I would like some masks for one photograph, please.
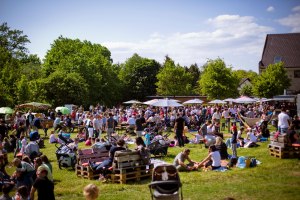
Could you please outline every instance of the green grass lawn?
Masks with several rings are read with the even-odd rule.
[[[180,177],[182,182],[182,186],[184,199],[194,200],[201,199],[223,199],[227,197],[232,197],[236,199],[247,199],[251,200],[256,199],[270,199],[274,200],[279,199],[300,199],[300,164],[299,159],[281,159],[270,156],[268,150],[267,146],[269,142],[259,143],[261,147],[246,149],[238,148],[238,156],[254,156],[263,163],[254,168],[238,169],[240,168],[232,168],[225,172],[217,172],[211,171],[205,172],[201,171],[187,172],[181,172]],[[100,190],[100,197],[97,199],[108,200],[118,200],[131,199],[136,200],[151,199],[148,185],[151,181],[150,179],[139,182],[130,182],[127,184],[121,184],[103,183],[96,180],[89,180],[77,177],[72,169],[67,169],[59,170],[55,154],[56,148],[53,144],[49,144],[47,139],[45,142],[46,147],[41,151],[48,156],[53,166],[53,174],[55,182],[55,191],[56,199],[83,199],[82,190],[86,184],[93,183],[99,186]],[[190,157],[194,160],[201,160],[206,157],[208,151],[205,147],[200,148],[200,145],[189,144],[185,146],[191,149]],[[183,148],[174,147],[168,149],[168,155],[163,160],[172,164],[173,159]],[[7,169],[10,175],[14,170],[12,167]],[[8,159],[12,160],[12,154],[10,154]],[[85,148],[81,142],[80,147]],[[231,155],[231,149],[227,150]]]

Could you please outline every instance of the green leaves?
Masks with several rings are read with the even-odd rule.
[[[272,64],[267,67],[265,71],[263,71],[259,77],[258,77],[256,82],[253,87],[253,91],[255,95],[261,97],[272,98],[273,96],[283,94],[284,89],[287,89],[290,85],[291,80],[288,77],[286,69],[285,70],[284,65],[281,61],[280,63]]]
[[[167,56],[164,63],[162,68],[157,75],[158,82],[156,83],[157,87],[157,92],[159,95],[163,95],[167,96],[169,95],[173,96],[178,95],[187,95],[191,94],[192,88],[191,84],[192,82],[193,76],[182,67],[179,65],[175,66],[174,61]]]
[[[204,69],[203,73],[201,75],[199,82],[199,86],[202,94],[203,94],[207,95],[209,99],[224,99],[230,97],[236,97],[238,93],[237,92],[238,81],[236,77],[234,76],[233,75],[232,70],[231,68],[227,68],[223,60],[219,59],[215,59],[217,60],[209,60],[205,66]]]
[[[120,68],[119,76],[123,86],[123,100],[133,99],[144,100],[148,96],[156,94],[156,88],[155,84],[157,81],[156,75],[160,68],[160,64],[154,60],[149,59],[140,57],[138,54],[134,54],[131,58],[127,59],[125,63]]]

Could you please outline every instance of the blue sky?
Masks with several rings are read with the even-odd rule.
[[[178,64],[188,66],[196,62],[200,67],[209,59],[222,58],[228,66],[239,69],[258,71],[258,63],[261,57],[265,39],[267,34],[300,32],[300,0],[294,0],[174,0],[109,0],[105,1],[99,0],[54,0],[50,1],[28,0],[0,0],[0,23],[7,22],[12,29],[23,30],[31,42],[27,46],[31,54],[37,54],[42,60],[54,41],[61,35],[68,38],[86,40],[106,46],[111,52],[114,63],[123,62],[137,52],[141,56],[154,59],[162,63],[167,54]]]

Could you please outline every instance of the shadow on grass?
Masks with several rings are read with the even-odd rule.
[[[61,182],[61,180],[53,179],[54,185],[56,185],[56,184]]]

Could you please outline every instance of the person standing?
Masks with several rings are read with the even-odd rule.
[[[283,108],[282,107],[281,112],[278,116],[278,131],[282,134],[287,132],[290,122],[290,118],[288,114],[286,112],[285,108]]]
[[[183,131],[184,130],[185,122],[184,117],[183,119],[182,114],[177,114],[177,119],[175,121],[174,129],[176,134],[179,145],[179,147],[184,147]]]
[[[38,200],[55,200],[54,191],[54,183],[47,178],[47,174],[48,172],[46,169],[42,168],[41,168],[37,170],[37,177],[31,189],[30,195],[30,199],[33,200],[34,200],[34,195],[37,190],[38,196]]]
[[[231,141],[232,155],[233,153],[232,157],[234,158],[237,158],[237,127],[235,123],[236,122],[232,122],[231,130],[232,138],[231,136]]]
[[[113,118],[113,114],[111,113],[109,113],[109,117],[106,121],[107,134],[108,140],[110,139],[111,135],[114,131],[115,125],[115,120]]]
[[[33,125],[34,116],[31,111],[30,109],[26,118],[26,125],[27,131],[27,135],[30,133],[32,125]]]
[[[95,138],[99,138],[97,137],[101,138],[101,134],[102,124],[100,122],[100,115],[98,114],[96,114],[95,118],[93,120],[93,124],[94,134]]]
[[[135,122],[135,125],[137,137],[141,137],[142,135],[143,129],[144,131],[143,127],[143,123],[141,118],[140,115],[137,115],[137,118]]]

